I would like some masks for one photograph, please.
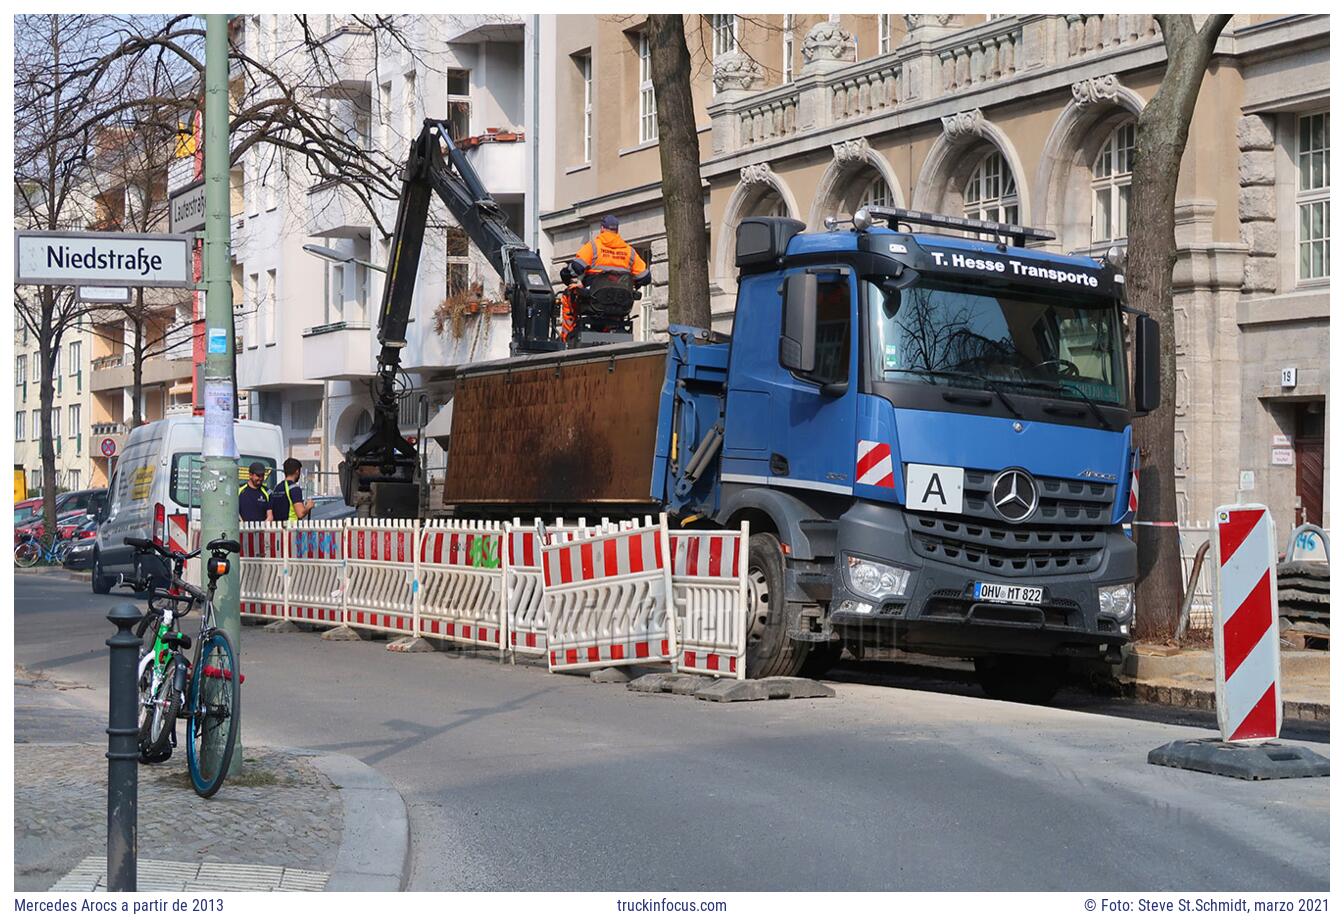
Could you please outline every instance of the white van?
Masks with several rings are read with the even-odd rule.
[[[132,430],[116,463],[107,498],[107,507],[101,512],[93,564],[92,591],[105,595],[119,580],[140,581],[148,575],[165,576],[162,560],[124,545],[126,536],[191,550],[185,535],[199,526],[201,494],[201,458],[203,419],[198,415],[157,420]],[[267,467],[266,489],[274,489],[285,454],[281,430],[277,425],[251,421],[238,421],[233,428],[239,456],[239,486],[245,481],[248,465],[259,460]]]

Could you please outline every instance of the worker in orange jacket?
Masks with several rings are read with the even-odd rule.
[[[575,273],[587,280],[588,276],[601,273],[629,273],[635,286],[647,284],[651,274],[644,260],[619,234],[619,220],[613,215],[606,215],[601,222],[601,229],[597,236],[580,249],[570,264]]]

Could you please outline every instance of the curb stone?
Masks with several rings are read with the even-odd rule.
[[[376,770],[351,756],[311,751],[296,751],[312,757],[313,764],[339,789],[344,815],[341,843],[326,887],[327,891],[398,891],[403,889],[409,863],[409,821],[404,802],[394,787]]]

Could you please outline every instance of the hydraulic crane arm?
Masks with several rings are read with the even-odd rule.
[[[486,189],[463,153],[453,144],[445,122],[429,119],[412,145],[402,176],[403,181],[378,322],[379,351],[373,429],[368,438],[353,449],[341,466],[341,484],[346,503],[383,516],[416,516],[419,502],[418,454],[400,433],[396,389],[428,216],[431,192],[437,194],[503,280],[511,304],[514,353],[553,351],[559,347],[552,330],[556,299],[543,260],[510,229],[501,208]]]

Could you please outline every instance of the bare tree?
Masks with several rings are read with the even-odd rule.
[[[651,14],[647,21],[651,74],[656,104],[665,226],[667,235],[669,284],[668,295],[668,321],[708,329],[711,324],[707,237],[705,231],[704,197],[701,184],[699,148],[691,84],[691,63],[682,14]]]
[[[1140,476],[1145,518],[1162,522],[1176,521],[1174,396],[1176,373],[1173,297],[1173,271],[1176,260],[1174,208],[1180,167],[1198,94],[1219,36],[1229,21],[1231,15],[1209,15],[1197,30],[1190,15],[1157,15],[1167,53],[1167,67],[1161,84],[1138,118],[1130,216],[1127,291],[1131,304],[1156,318],[1161,328],[1161,386],[1166,397],[1160,407],[1135,425],[1144,460]],[[1182,580],[1178,531],[1173,527],[1137,527],[1139,539],[1138,634],[1144,638],[1164,638],[1173,635],[1182,599]]]

